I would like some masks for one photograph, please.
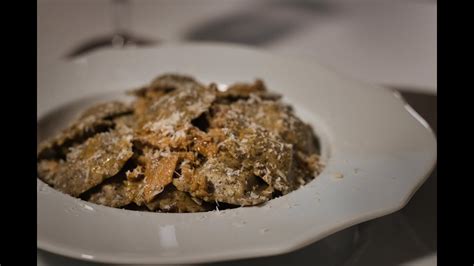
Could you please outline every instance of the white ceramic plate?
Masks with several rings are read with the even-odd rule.
[[[427,177],[436,161],[436,139],[426,123],[392,91],[358,82],[338,75],[314,63],[298,61],[243,47],[213,44],[179,44],[145,49],[98,52],[76,62],[41,67],[38,71],[38,138],[42,139],[63,127],[78,111],[96,101],[121,97],[124,90],[147,83],[157,75],[167,72],[177,72],[191,75],[204,82],[214,81],[223,84],[262,78],[271,90],[282,93],[285,101],[291,103],[302,118],[313,126],[322,141],[322,153],[328,164],[321,175],[304,187],[283,197],[271,201],[261,207],[248,207],[216,212],[189,214],[146,213],[109,208],[82,201],[53,190],[42,182],[37,180],[38,216],[38,247],[51,252],[86,260],[114,263],[196,263],[273,255],[295,250],[352,225],[394,212],[403,207]]]

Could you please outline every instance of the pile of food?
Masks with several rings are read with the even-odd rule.
[[[257,205],[290,192],[311,181],[322,169],[319,155],[318,142],[310,127],[295,116],[291,107],[281,102],[281,96],[268,91],[262,81],[258,80],[252,84],[238,83],[230,86],[224,91],[219,90],[216,84],[205,85],[188,76],[168,74],[157,77],[148,85],[130,92],[135,98],[132,103],[110,102],[94,106],[85,111],[77,120],[56,136],[41,143],[38,150],[38,177],[55,189],[90,202],[112,207],[147,211],[170,212],[198,212],[242,206]]]

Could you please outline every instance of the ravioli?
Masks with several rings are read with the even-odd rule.
[[[146,85],[128,93],[136,98],[129,104],[114,101],[93,106],[80,115],[70,126],[55,136],[39,144],[38,153],[38,177],[52,187],[67,194],[93,203],[110,207],[153,212],[200,212],[240,206],[255,206],[291,192],[314,179],[322,170],[317,137],[310,126],[297,117],[290,105],[283,104],[281,95],[269,91],[262,80],[257,80],[253,83],[234,83],[222,92],[214,82],[206,85],[189,76],[170,73],[159,76]]]
[[[42,180],[53,187],[61,191],[76,197],[101,183],[106,179],[115,175],[120,171],[128,159],[133,155],[132,148],[130,131],[122,130],[114,130],[110,132],[100,133],[90,138],[84,143],[70,149],[65,160],[58,161],[54,164],[50,161],[46,163],[41,161],[39,164],[39,173]]]
[[[115,102],[102,103],[94,106],[88,109],[73,123],[67,128],[54,137],[44,142],[40,143],[38,151],[38,159],[48,159],[60,157],[64,157],[70,147],[81,143],[97,133],[106,131],[114,127],[113,119],[129,113],[133,110],[122,102]]]

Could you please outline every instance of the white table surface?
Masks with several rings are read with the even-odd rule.
[[[274,52],[316,61],[342,73],[368,82],[411,90],[436,95],[437,91],[437,36],[437,5],[435,1],[391,1],[387,0],[371,1],[358,0],[304,1],[206,0],[168,0],[164,1],[132,0],[131,19],[132,31],[138,35],[164,42],[203,40],[235,42],[257,46]],[[436,265],[436,237],[431,234],[436,231],[436,224],[429,220],[437,218],[432,212],[426,212],[426,208],[436,208],[436,201],[432,199],[436,186],[436,175],[429,179],[408,205],[400,212],[368,222],[372,237],[368,244],[347,265],[383,265],[389,263],[408,265]],[[85,40],[112,32],[110,1],[103,0],[38,0],[38,39],[37,48],[39,69],[55,62]],[[69,259],[39,251],[38,256],[38,265],[92,265],[84,262]],[[285,255],[281,260],[306,265],[316,262],[311,260],[311,251]],[[269,260],[257,260],[249,264],[269,263]],[[226,25],[225,31],[221,28],[214,25]]]
[[[363,80],[375,83],[406,87],[436,93],[437,83],[436,73],[437,61],[436,1],[391,1],[385,0],[371,1],[361,0],[305,1],[309,4],[285,4],[280,1],[228,0],[200,0],[198,5],[194,0],[170,0],[162,1],[136,0],[131,2],[131,18],[132,30],[140,35],[164,41],[181,41],[212,38],[224,41],[238,40],[243,43],[263,47],[276,52],[311,58],[344,73]],[[105,0],[38,0],[38,49],[39,61],[58,58],[86,39],[112,31],[110,2]],[[213,23],[230,26],[225,31],[214,26],[208,26]],[[248,34],[242,34],[240,28],[245,28]]]

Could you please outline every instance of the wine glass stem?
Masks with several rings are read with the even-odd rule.
[[[114,35],[124,37],[126,33],[128,33],[130,21],[130,1],[128,0],[112,0],[113,12],[113,19]]]

